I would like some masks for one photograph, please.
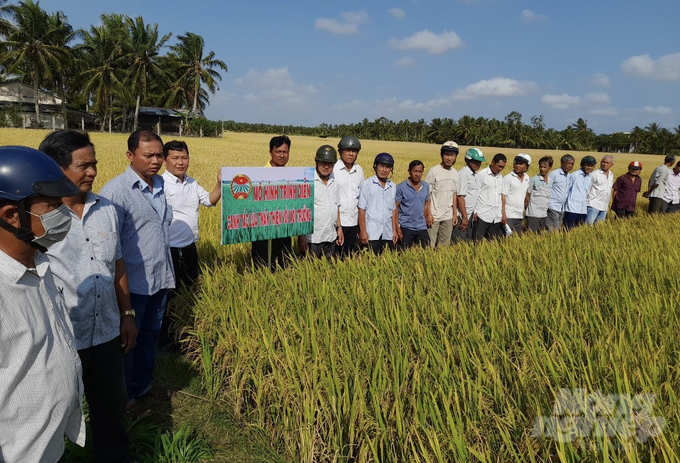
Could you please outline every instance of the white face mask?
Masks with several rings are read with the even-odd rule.
[[[63,240],[70,229],[71,223],[71,215],[66,205],[62,204],[61,206],[54,210],[42,215],[35,214],[28,211],[29,214],[39,218],[45,230],[45,234],[39,237],[35,237],[32,241],[46,248]]]

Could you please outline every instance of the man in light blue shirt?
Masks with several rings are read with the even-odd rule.
[[[592,182],[592,172],[597,162],[593,156],[585,156],[580,163],[581,169],[569,176],[568,181],[568,190],[565,208],[564,224],[567,230],[579,225],[585,224],[587,216],[587,198]]]
[[[128,279],[119,241],[117,213],[113,203],[91,192],[97,173],[97,162],[93,145],[87,135],[73,130],[59,130],[49,134],[40,145],[40,151],[50,156],[62,169],[64,173],[80,190],[80,194],[62,198],[71,217],[71,227],[65,239],[49,248],[47,253],[56,283],[64,297],[74,329],[76,345],[81,362],[85,393],[90,410],[89,418],[91,426],[94,460],[98,462],[119,462],[131,459],[125,423],[127,396],[124,372],[124,354],[132,350],[137,333],[129,295]]]
[[[365,246],[369,246],[377,254],[381,254],[386,247],[394,248],[399,236],[398,230],[397,215],[395,204],[396,192],[396,186],[389,178],[393,171],[394,161],[393,157],[387,153],[380,153],[375,158],[373,167],[376,174],[363,182],[360,188],[358,207],[358,220],[360,241]]]
[[[136,347],[126,356],[125,371],[129,403],[136,399],[140,399],[150,392],[156,354],[157,343],[167,299],[168,290],[174,288],[175,282],[169,243],[169,227],[172,220],[172,211],[167,205],[163,187],[163,179],[157,174],[163,162],[163,144],[161,138],[151,131],[136,131],[129,136],[127,154],[130,164],[126,171],[113,179],[105,185],[100,194],[115,204],[118,215],[122,254],[127,268],[132,306],[136,313],[135,318],[138,334]]]
[[[418,160],[414,160],[409,165],[409,175],[408,179],[397,185],[395,199],[399,229],[399,238],[404,249],[418,244],[425,249],[430,243],[425,214],[430,205],[430,188],[426,181],[421,181],[424,171],[424,164]]]
[[[549,180],[552,184],[551,194],[548,202],[547,225],[548,230],[557,230],[561,228],[564,217],[564,207],[566,202],[568,189],[567,180],[570,172],[573,168],[575,160],[573,156],[566,154],[561,159],[561,167],[552,171],[549,175]]]

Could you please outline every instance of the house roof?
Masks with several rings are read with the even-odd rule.
[[[0,83],[0,102],[19,103],[26,103],[35,104],[36,95],[35,90],[33,87],[16,79],[11,80]],[[62,100],[53,94],[42,90],[38,90],[38,102],[42,105],[62,105]]]
[[[175,117],[179,118],[183,116],[181,113],[173,109],[154,107],[146,107],[142,106],[139,110],[139,115],[154,116],[158,116]]]

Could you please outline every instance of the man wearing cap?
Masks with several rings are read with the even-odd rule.
[[[459,186],[456,194],[458,203],[458,224],[453,228],[452,237],[452,241],[458,241],[462,240],[469,241],[473,239],[473,218],[478,196],[478,173],[485,158],[481,149],[477,148],[469,148],[465,154],[465,160],[466,166],[459,171]]]
[[[567,180],[570,172],[573,168],[575,160],[573,156],[566,154],[561,158],[561,167],[552,171],[549,175],[552,186],[551,194],[548,202],[547,223],[547,228],[552,231],[559,230],[562,226],[564,215],[564,208],[567,197]]]
[[[428,223],[430,239],[430,246],[434,248],[450,245],[452,231],[458,220],[457,212],[456,195],[459,180],[458,173],[453,167],[455,163],[459,150],[458,144],[452,141],[446,141],[440,149],[441,163],[433,167],[428,171],[425,180],[430,186],[430,206],[426,218]]]
[[[642,182],[639,175],[643,165],[638,161],[634,161],[629,164],[627,173],[618,177],[614,183],[613,188],[613,192],[612,209],[618,218],[628,217],[634,215],[636,206],[636,198],[641,189]]]
[[[592,184],[587,197],[587,213],[586,224],[591,225],[605,220],[611,195],[614,178],[613,174],[610,170],[614,163],[614,157],[611,155],[606,155],[601,159],[600,168],[592,174]]]
[[[501,233],[503,178],[501,174],[507,163],[507,157],[501,153],[497,153],[489,166],[478,174],[478,189],[479,193],[473,217],[474,224],[473,237],[474,241],[479,241],[483,239],[492,239],[500,237]]]
[[[680,199],[679,195],[680,183],[680,163],[679,161],[671,171],[666,181],[664,200],[661,211],[669,213],[677,211],[680,207]]]
[[[393,172],[394,164],[394,158],[388,153],[379,153],[374,160],[373,167],[375,174],[361,184],[358,206],[358,222],[361,244],[369,247],[375,254],[381,254],[386,247],[393,249],[399,237],[396,204],[396,186],[389,178]]]
[[[340,255],[345,257],[357,251],[359,243],[358,238],[358,206],[359,190],[364,178],[364,172],[362,168],[356,161],[362,145],[356,136],[344,136],[338,144],[338,152],[340,157],[333,169],[333,174],[339,190],[340,212],[344,241],[338,249]]]
[[[648,185],[649,187],[647,191],[643,193],[643,197],[649,198],[648,213],[656,213],[661,212],[665,190],[665,184],[672,167],[675,162],[675,156],[671,155],[667,155],[664,160],[664,163],[656,168],[655,169],[650,177]]]
[[[337,159],[337,152],[331,145],[323,145],[317,151],[315,157],[316,167],[314,185],[314,226],[312,234],[299,237],[298,245],[302,254],[307,252],[316,257],[324,257],[329,258],[336,254],[336,245],[342,245],[344,241],[340,215],[338,186],[333,174],[333,169]]]
[[[592,183],[592,178],[591,174],[597,162],[593,156],[585,156],[580,163],[581,168],[576,172],[570,175],[568,181],[568,191],[565,206],[564,224],[568,230],[574,227],[585,223],[587,216],[587,196]]]
[[[526,172],[531,164],[531,156],[525,153],[519,153],[515,158],[513,162],[513,171],[503,179],[502,206],[502,217],[501,222],[509,227],[513,233],[521,233],[523,219],[526,206],[526,198],[529,181],[529,177]]]
[[[527,208],[526,213],[527,223],[527,227],[530,231],[537,232],[543,231],[547,229],[547,223],[548,203],[552,190],[552,185],[549,172],[553,164],[553,158],[550,156],[546,156],[539,159],[539,174],[531,178],[529,184],[527,191]]]
[[[94,147],[87,134],[71,130],[59,130],[49,134],[40,145],[40,151],[46,153],[60,166],[64,173],[80,190],[80,194],[62,198],[71,217],[71,228],[65,239],[51,247],[47,252],[57,285],[62,289],[74,329],[78,354],[81,360],[85,393],[89,407],[94,459],[98,462],[120,462],[130,460],[129,441],[126,432],[125,419],[127,396],[124,372],[124,355],[132,350],[137,334],[129,293],[128,279],[118,232],[119,224],[115,206],[108,200],[91,192],[97,173],[97,162]]]
[[[85,443],[85,425],[81,407],[83,391],[80,362],[73,330],[62,291],[58,288],[49,266],[48,258],[42,253],[65,237],[70,229],[71,217],[61,198],[79,194],[79,189],[64,174],[61,168],[45,154],[30,148],[15,146],[0,147],[0,305],[2,312],[0,321],[0,461],[7,463],[32,462],[54,462],[59,460],[65,448],[64,435],[82,447]]]

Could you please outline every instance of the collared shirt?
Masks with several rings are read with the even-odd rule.
[[[354,164],[349,172],[341,159],[336,162],[333,170],[336,181],[338,185],[340,204],[340,219],[343,226],[349,227],[356,226],[358,222],[358,204],[360,187],[364,180],[364,171],[358,164]]]
[[[150,202],[144,197],[142,181],[129,166],[126,171],[110,181],[102,188],[100,195],[109,199],[115,205],[118,215],[120,239],[123,257],[126,264],[131,294],[152,295],[161,290],[174,288],[175,281],[169,242],[169,226],[172,220],[172,210],[167,207],[165,195],[160,195],[163,214],[162,219]],[[157,176],[162,183],[162,178]]]
[[[561,167],[550,172],[549,178],[552,184],[552,189],[548,204],[548,209],[558,212],[563,212],[567,197],[567,181],[570,174],[566,173]]]
[[[592,175],[584,173],[583,169],[579,169],[578,171],[570,175],[568,181],[568,191],[567,200],[565,206],[565,212],[580,214],[587,214],[587,197],[592,181]]]
[[[465,203],[468,219],[472,218],[476,205],[479,192],[478,189],[478,173],[474,171],[467,165],[459,171],[459,185],[457,195],[465,197]],[[458,211],[460,217],[462,217],[462,211]]]
[[[545,180],[544,177],[539,174],[531,178],[528,187],[528,192],[530,195],[529,202],[526,213],[527,217],[543,218],[547,217],[548,204],[552,191],[552,182],[550,176],[548,176],[548,181]]]
[[[394,184],[391,180],[387,180],[384,189],[376,175],[365,180],[361,185],[358,204],[358,208],[365,210],[365,214],[366,230],[371,241],[382,239],[389,240],[393,239],[392,217],[395,206],[396,188]]]
[[[613,185],[613,189],[616,194],[612,203],[612,209],[617,210],[625,209],[630,212],[635,211],[637,195],[641,189],[642,181],[639,176],[632,176],[625,174],[618,177]]]
[[[488,223],[496,223],[501,221],[502,215],[502,203],[501,196],[503,189],[503,178],[500,172],[494,175],[489,166],[478,174],[478,183],[479,193],[475,212],[478,218]]]
[[[529,183],[529,175],[525,173],[521,179],[518,174],[513,171],[504,177],[503,182],[503,194],[505,197],[505,206],[506,218],[511,219],[522,219],[524,216],[524,206]]]
[[[680,202],[679,192],[680,186],[680,173],[676,174],[672,168],[666,181],[664,197],[664,201],[673,204],[679,204]]]
[[[326,183],[323,182],[315,170],[314,190],[313,229],[313,234],[307,235],[307,239],[310,243],[317,244],[328,242],[334,242],[337,238],[337,224],[339,200],[338,185],[332,173]]]
[[[452,167],[446,170],[440,163],[430,169],[427,174],[425,180],[430,186],[430,195],[431,199],[430,210],[435,222],[453,219],[453,198],[458,189],[459,181],[458,172]]]
[[[64,435],[82,447],[85,442],[85,425],[81,408],[83,392],[80,361],[63,297],[55,285],[47,257],[37,252],[35,256],[36,269],[29,269],[0,250],[0,460],[7,462],[55,462],[64,452]]]
[[[610,171],[606,174],[600,168],[591,174],[592,178],[592,184],[589,192],[587,196],[587,206],[588,206],[600,211],[606,211],[609,205],[614,179],[614,174]]]
[[[649,180],[648,187],[652,187],[655,183],[658,187],[651,191],[648,197],[651,198],[663,198],[665,191],[665,185],[671,169],[664,164],[663,164],[655,168]]]
[[[108,200],[89,192],[86,197],[82,220],[76,213],[69,209],[72,218],[70,230],[65,239],[49,248],[48,255],[57,286],[62,290],[70,318],[73,325],[78,351],[110,341],[120,335],[120,314],[114,285],[115,277],[115,262],[122,257],[118,231],[118,219],[114,205]]]
[[[136,172],[132,171],[132,172],[139,180],[139,185],[144,196],[151,204],[161,218],[163,217],[164,207],[162,196],[164,193],[164,184],[159,176],[152,176],[152,186],[149,186]]]
[[[165,182],[164,186],[167,203],[172,209],[173,218],[170,227],[170,248],[184,248],[199,240],[198,225],[199,216],[198,211],[200,205],[211,207],[215,206],[210,201],[210,194],[191,177],[185,174],[183,181],[166,170],[162,176]]]
[[[426,202],[430,200],[430,189],[427,182],[421,181],[419,186],[419,190],[416,190],[408,179],[397,185],[396,189],[395,202],[399,203],[398,212],[399,226],[411,230],[426,230],[427,226],[424,214],[424,206]]]

